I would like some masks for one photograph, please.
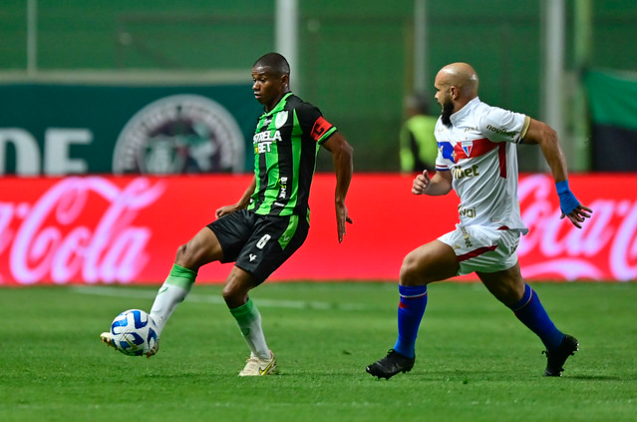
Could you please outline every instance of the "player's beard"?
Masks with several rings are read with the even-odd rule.
[[[453,104],[451,101],[447,100],[448,101],[445,101],[442,108],[441,117],[442,122],[446,127],[450,128],[452,125],[450,118],[453,112]]]

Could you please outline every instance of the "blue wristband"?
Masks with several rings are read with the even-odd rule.
[[[559,199],[561,211],[566,215],[567,215],[577,208],[580,204],[574,195],[570,190],[568,180],[564,180],[566,181],[559,182],[555,184]]]

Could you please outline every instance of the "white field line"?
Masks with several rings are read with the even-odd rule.
[[[260,298],[255,301],[258,307],[288,308],[295,309],[343,310],[350,311],[356,311],[366,309],[365,305],[353,304],[344,304],[314,301],[275,300]],[[89,286],[75,286],[70,289],[79,294],[103,296],[154,299],[158,290],[152,290],[129,289],[121,287]],[[226,304],[221,296],[213,295],[204,295],[190,293],[186,300],[190,302],[208,303],[215,304]]]

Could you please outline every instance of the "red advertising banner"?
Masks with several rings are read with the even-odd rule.
[[[177,248],[213,219],[215,210],[220,206],[236,202],[250,182],[252,176],[213,175],[209,176],[141,177],[92,176],[57,178],[0,178],[0,285],[66,284],[71,283],[162,283],[172,265]],[[457,197],[452,193],[444,197],[415,196],[410,193],[412,177],[393,174],[356,174],[346,203],[353,221],[342,244],[338,243],[334,207],[335,176],[331,174],[317,174],[312,187],[310,235],[302,248],[272,276],[272,280],[396,280],[404,256],[411,250],[453,229],[457,221]],[[558,217],[560,213],[552,179],[545,175],[521,176],[519,189],[522,217],[531,232],[523,238],[518,251],[524,276],[529,279],[559,281],[585,280],[624,281],[637,279],[637,175],[593,175],[571,175],[570,185],[580,201],[594,210],[593,218],[580,230]],[[200,269],[198,282],[223,282],[232,265],[212,263]]]

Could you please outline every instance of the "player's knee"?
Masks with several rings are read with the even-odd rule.
[[[247,292],[233,284],[226,284],[223,288],[222,293],[222,297],[230,309],[238,307],[242,305],[247,301],[248,297]]]
[[[222,296],[224,300],[227,304],[228,301],[232,301],[236,296],[236,289],[235,289],[231,286],[227,284],[223,287],[222,292]]]
[[[426,281],[420,269],[420,265],[421,257],[416,256],[413,252],[407,255],[404,259],[400,271],[400,284],[406,286],[413,286],[426,284]]]
[[[181,265],[187,261],[188,253],[189,251],[188,244],[182,244],[184,245],[180,245],[177,249],[176,255],[175,262]]]
[[[202,263],[202,259],[201,252],[198,252],[197,249],[192,246],[190,242],[178,247],[175,260],[175,263],[186,268],[192,269],[196,272]]]

